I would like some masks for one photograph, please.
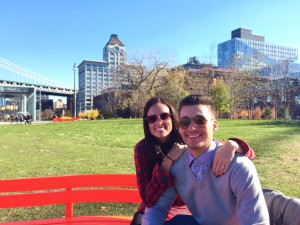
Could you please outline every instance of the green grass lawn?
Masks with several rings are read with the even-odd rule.
[[[119,119],[115,120],[106,120],[56,123],[34,123],[30,125],[11,124],[0,125],[0,178],[32,177],[69,174],[102,173],[135,173],[133,154],[134,144],[143,138],[142,119],[136,119],[126,120]],[[225,140],[230,137],[238,137],[247,141],[256,152],[257,157],[254,161],[263,187],[275,188],[287,195],[300,197],[300,123],[292,122],[257,121],[237,120],[219,120],[219,130],[214,134],[217,139]],[[47,207],[46,209],[36,208],[22,209],[4,210],[0,210],[0,221],[50,217],[63,215],[60,207]],[[132,215],[136,209],[136,205],[127,206],[123,204],[102,204],[84,204],[76,206],[81,214],[109,214]]]

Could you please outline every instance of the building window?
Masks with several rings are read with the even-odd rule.
[[[295,104],[300,105],[300,94],[297,96],[295,96]]]
[[[255,105],[258,101],[257,97],[254,97],[253,102]]]

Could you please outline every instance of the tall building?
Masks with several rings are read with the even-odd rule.
[[[298,60],[298,49],[296,48],[289,47],[266,43],[264,36],[253,34],[250,29],[243,28],[239,28],[232,31],[231,34],[231,40],[218,44],[218,67],[225,68],[229,68],[233,67],[237,69],[255,69],[262,68],[268,66],[277,64],[286,60],[293,61],[293,62]]]
[[[118,35],[116,34],[112,34],[109,41],[108,42],[105,46],[103,50],[103,60],[109,63],[109,68],[113,69],[117,68],[117,66],[124,64],[125,64],[126,60],[126,49],[124,44],[118,39]]]
[[[110,88],[119,84],[120,80],[116,74],[116,70],[118,66],[125,64],[126,60],[126,48],[124,44],[120,41],[117,34],[111,34],[110,39],[103,49],[103,61],[88,60],[84,60],[79,64],[78,69],[78,84],[77,107],[77,111],[89,110],[93,108],[93,98],[98,95],[102,94],[103,90]]]
[[[4,106],[6,101],[6,99],[2,97],[0,97],[0,106]]]

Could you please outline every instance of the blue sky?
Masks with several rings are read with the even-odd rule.
[[[132,0],[0,0],[0,57],[33,71],[54,79],[73,84],[73,63],[80,64],[84,59],[97,60],[102,60],[103,48],[109,40],[111,34],[118,34],[119,39],[125,44],[128,54],[134,51],[138,52],[145,49],[169,53],[174,55],[178,64],[186,63],[189,56],[198,56],[203,61],[206,54],[210,53],[210,45],[221,43],[230,39],[232,30],[242,27],[251,29],[253,34],[259,34],[264,36],[267,43],[282,45],[300,49],[300,12],[300,0],[255,0],[247,1],[225,0],[154,0],[148,1]]]

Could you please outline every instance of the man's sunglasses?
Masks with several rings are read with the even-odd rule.
[[[198,115],[196,116],[195,117],[191,119],[187,117],[184,117],[179,120],[179,127],[182,129],[187,129],[190,125],[192,121],[192,119],[197,126],[202,126],[206,125],[207,121],[208,121],[205,117],[201,115]]]
[[[170,113],[163,113],[158,116],[154,115],[147,116],[145,119],[149,124],[152,124],[156,122],[159,116],[162,120],[167,120],[171,118],[172,114]]]

